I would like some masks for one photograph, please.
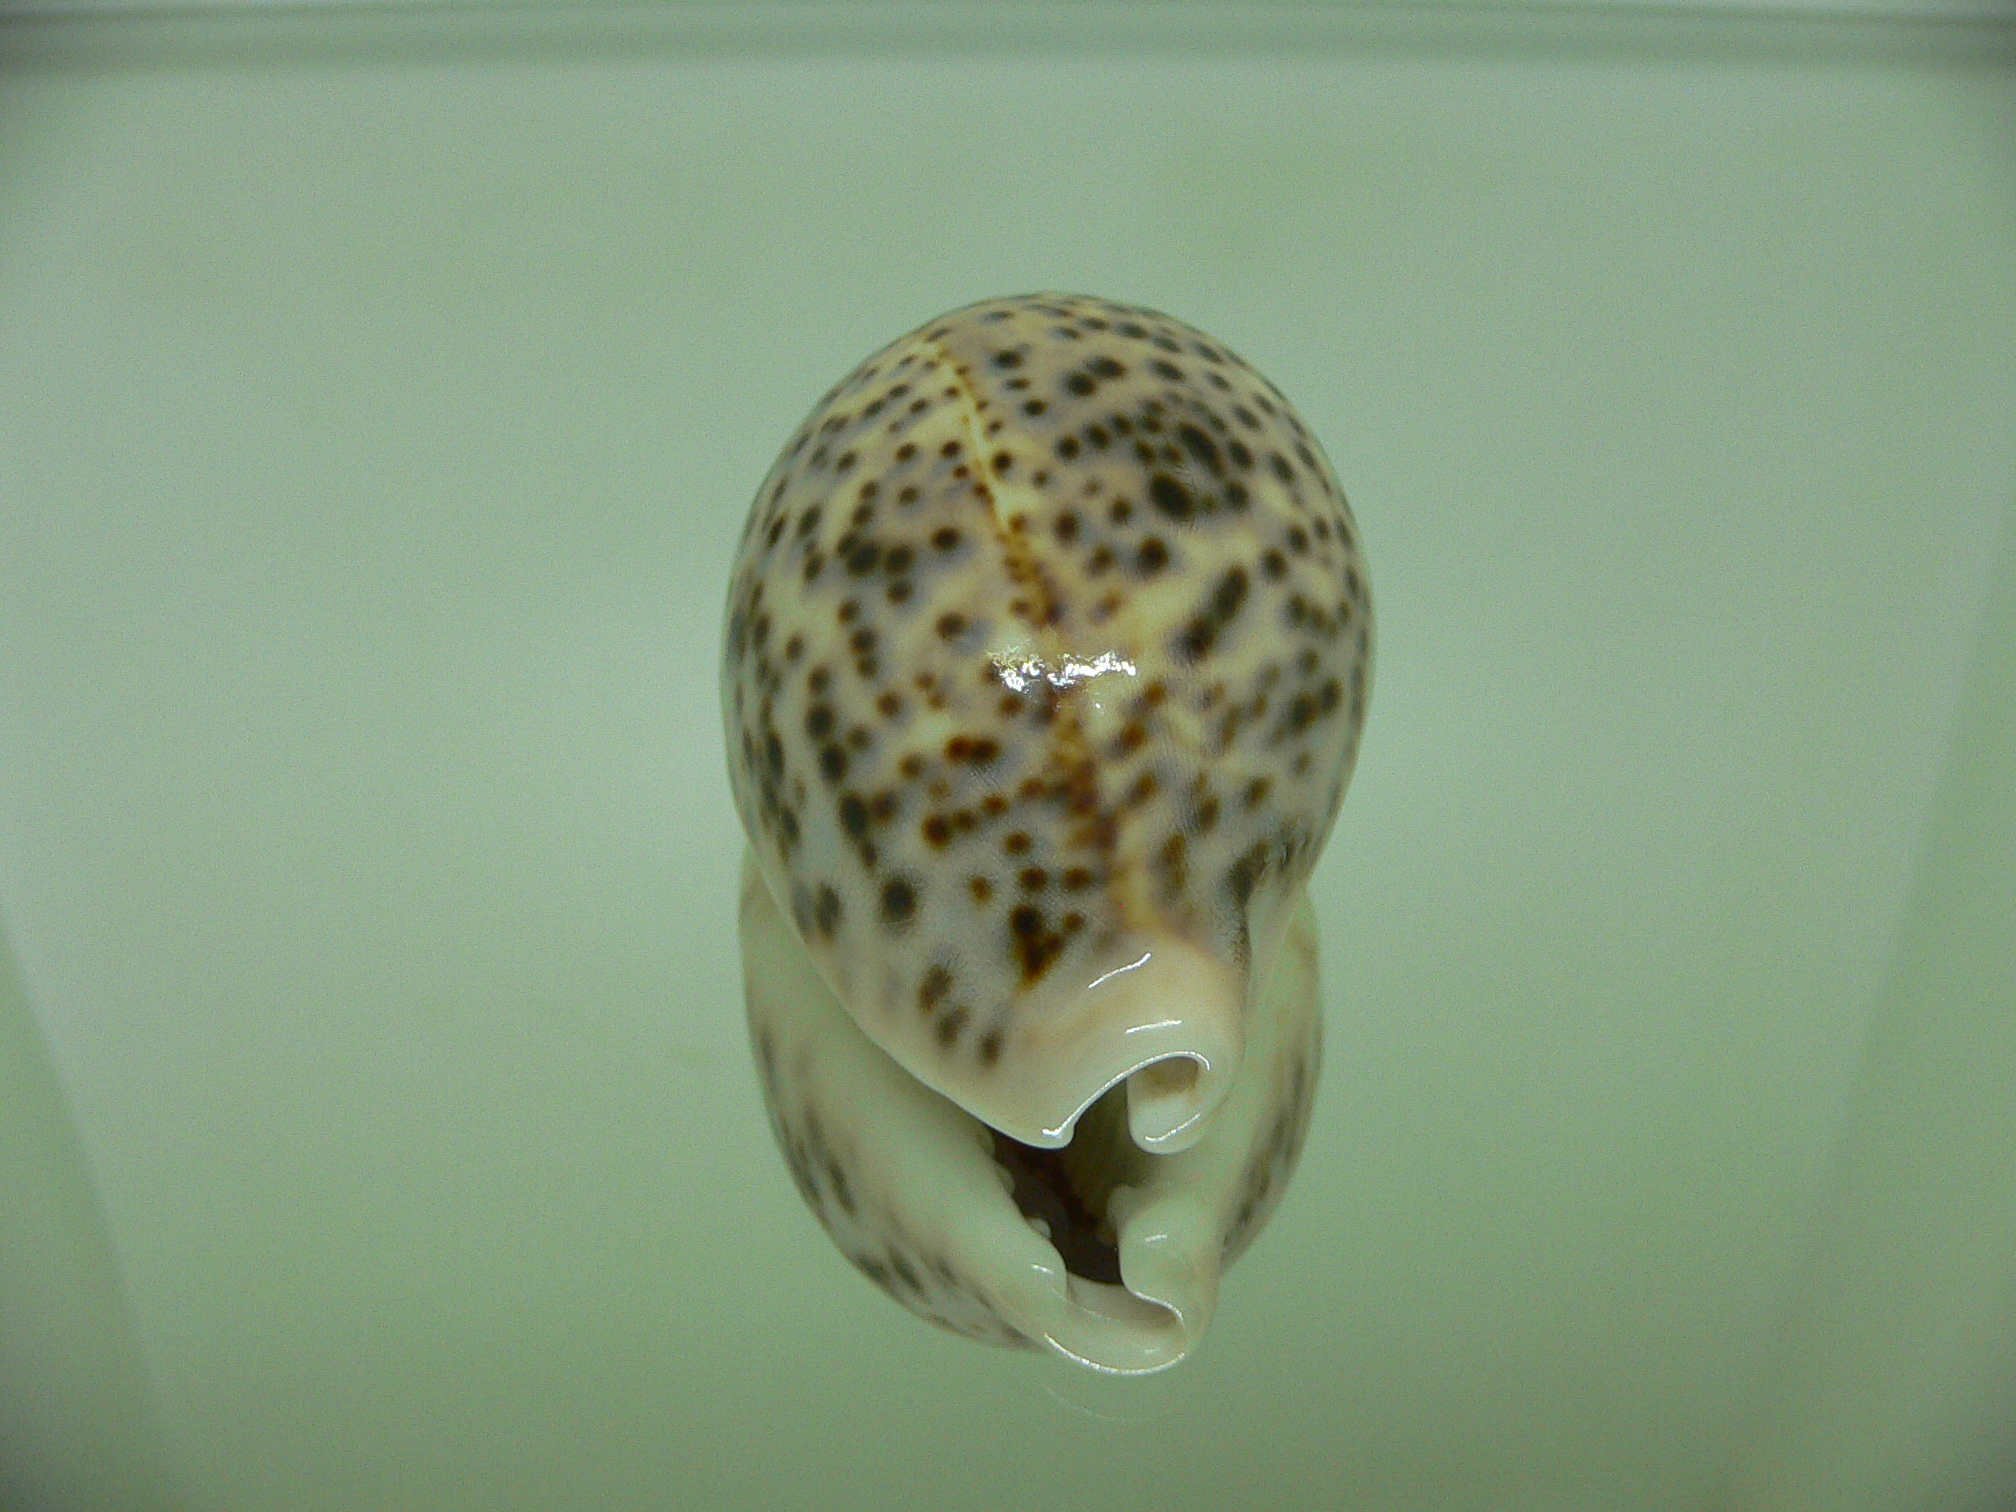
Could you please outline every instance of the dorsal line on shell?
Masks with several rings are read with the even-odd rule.
[[[1008,573],[1031,589],[1032,600],[1022,618],[1039,660],[1046,666],[1062,665],[1069,649],[1058,630],[1060,595],[1027,535],[1012,528],[1014,511],[1004,507],[1003,480],[989,476],[988,443],[980,399],[968,381],[966,369],[949,351],[927,337],[921,344],[944,364],[959,410],[976,474],[974,487],[986,506],[986,517]],[[1055,688],[1038,691],[1055,710],[1047,741],[1054,761],[1053,795],[1069,811],[1073,840],[1099,856],[1117,921],[1139,920],[1145,917],[1133,869],[1114,866],[1120,822],[1111,805],[1101,801],[1096,756],[1071,699]],[[1017,940],[1024,988],[1043,978],[1056,952],[1045,949],[1046,934]],[[1131,662],[1122,675],[1135,677]]]

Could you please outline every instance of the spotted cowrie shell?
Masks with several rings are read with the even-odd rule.
[[[1369,697],[1374,623],[1357,527],[1323,452],[1281,393],[1222,344],[1163,314],[1083,296],[1041,294],[985,301],[936,319],[873,355],[826,394],[784,448],[750,510],[729,589],[722,686],[731,787],[747,836],[742,922],[747,1010],[771,1121],[803,1194],[851,1260],[915,1311],[973,1337],[1042,1344],[1103,1370],[1152,1371],[1183,1357],[1211,1316],[1220,1272],[1264,1221],[1298,1155],[1317,1076],[1316,936],[1304,886],[1343,799]]]

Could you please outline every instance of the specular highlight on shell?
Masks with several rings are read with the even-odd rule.
[[[1080,296],[1045,294],[986,301],[937,319],[872,356],[823,398],[782,452],[751,509],[730,583],[722,685],[732,791],[751,846],[742,902],[750,1027],[773,1124],[801,1190],[851,1260],[914,1310],[972,1336],[1042,1344],[1104,1370],[1156,1370],[1192,1348],[1215,1303],[1218,1274],[1262,1223],[1295,1161],[1313,1095],[1319,1037],[1314,930],[1303,887],[1342,801],[1369,695],[1373,615],[1355,522],[1319,446],[1282,395],[1223,345],[1163,314]]]

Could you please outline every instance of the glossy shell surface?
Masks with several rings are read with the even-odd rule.
[[[987,301],[936,319],[867,359],[824,397],[785,447],[751,510],[730,583],[722,689],[732,787],[762,884],[812,967],[863,1037],[919,1085],[1022,1148],[1059,1150],[1102,1094],[1124,1091],[1124,1129],[1138,1151],[1169,1157],[1204,1139],[1233,1090],[1284,933],[1343,796],[1369,695],[1373,615],[1356,526],[1323,453],[1281,393],[1224,346],[1166,315],[1081,296],[1045,294]]]

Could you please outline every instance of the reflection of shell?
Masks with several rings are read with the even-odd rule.
[[[993,300],[944,317],[876,354],[826,396],[785,449],[752,508],[730,590],[723,685],[732,784],[754,857],[743,914],[750,1011],[774,1119],[801,1186],[850,1256],[916,1309],[971,1333],[1043,1337],[1094,1365],[1149,1370],[1181,1356],[1207,1316],[1219,1268],[1258,1225],[1293,1160],[1314,1082],[1314,933],[1274,964],[1345,788],[1368,695],[1372,610],[1354,522],[1321,452],[1279,392],[1222,347],[1168,317],[1078,296]],[[1055,1299],[1083,1292],[1121,1333],[1076,1349],[1003,1275],[1002,1264]],[[969,1245],[985,1204],[1017,1237],[982,1255]],[[947,1174],[959,1149],[970,1187]]]

